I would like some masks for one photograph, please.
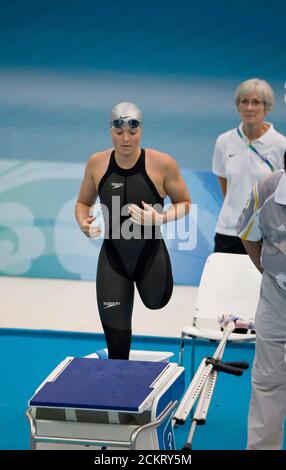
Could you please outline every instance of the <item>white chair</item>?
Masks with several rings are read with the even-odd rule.
[[[223,333],[218,323],[217,319],[220,314],[232,314],[247,320],[254,319],[260,292],[261,275],[250,259],[247,255],[220,253],[213,253],[207,259],[200,282],[194,315],[192,325],[184,327],[181,334],[181,345],[179,357],[179,364],[183,364],[185,338],[192,338],[192,347],[191,370],[192,376],[194,375],[195,343],[195,338],[217,341],[221,340]],[[255,341],[255,334],[249,332],[245,334],[234,333],[230,334],[228,341],[239,342]]]

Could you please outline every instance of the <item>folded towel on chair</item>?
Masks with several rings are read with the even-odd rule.
[[[235,324],[236,329],[242,329],[255,331],[255,325],[254,320],[250,319],[251,320],[246,320],[237,316],[233,315],[225,314],[221,314],[218,318],[218,322],[222,328],[223,328],[231,322],[234,322]]]

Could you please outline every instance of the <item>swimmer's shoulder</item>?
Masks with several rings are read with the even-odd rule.
[[[111,148],[101,151],[97,152],[96,152],[90,155],[88,159],[87,164],[91,165],[92,166],[96,166],[101,165],[107,162],[108,164],[109,162],[111,153],[113,149]]]
[[[154,149],[146,148],[146,150],[145,148],[147,164],[148,164],[153,166],[160,170],[172,170],[172,169],[177,167],[177,162],[175,158],[168,154]]]
[[[110,148],[102,151],[96,152],[90,155],[87,162],[87,169],[92,172],[96,172],[100,171],[101,172],[105,170],[107,170],[109,164],[111,152],[114,149]]]

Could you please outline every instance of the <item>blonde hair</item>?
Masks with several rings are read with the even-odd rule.
[[[272,87],[264,80],[254,78],[245,81],[239,85],[236,91],[235,96],[235,102],[236,106],[238,106],[242,97],[254,90],[258,92],[262,99],[265,105],[267,112],[271,111],[274,105],[274,93]]]

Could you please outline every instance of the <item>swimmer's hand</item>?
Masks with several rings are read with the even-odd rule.
[[[101,234],[101,232],[100,227],[96,226],[92,226],[92,224],[96,219],[96,217],[92,217],[90,216],[83,220],[83,221],[80,227],[83,233],[89,238],[98,238]]]
[[[128,212],[130,216],[131,221],[136,224],[141,225],[147,225],[149,226],[153,225],[158,226],[162,225],[164,221],[163,214],[158,213],[152,206],[142,201],[143,209],[136,205],[132,203],[128,208]]]

